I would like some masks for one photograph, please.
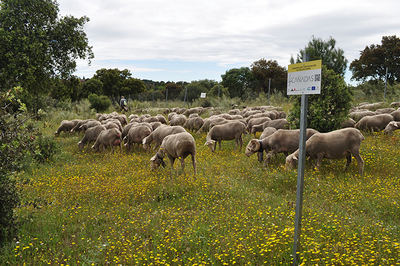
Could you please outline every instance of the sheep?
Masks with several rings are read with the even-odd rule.
[[[390,113],[393,117],[394,121],[400,121],[400,109],[395,111],[394,111],[391,113]]]
[[[389,105],[394,108],[399,108],[400,106],[400,102],[393,102]]]
[[[221,150],[221,140],[231,140],[235,139],[236,147],[240,145],[239,151],[241,149],[243,144],[242,135],[246,129],[245,125],[239,121],[232,121],[225,124],[215,126],[211,128],[207,135],[205,144],[204,145],[209,147],[213,153],[216,148],[216,144],[218,141],[220,150]]]
[[[257,132],[261,132],[267,127],[272,127],[276,129],[289,129],[289,122],[285,119],[275,119],[277,120],[272,120],[266,121],[261,124],[257,125],[255,125],[251,128],[251,132],[249,133],[254,134],[255,137]]]
[[[210,125],[212,122],[215,123],[214,121],[225,121],[225,119],[224,118],[212,116],[213,117],[211,117],[204,119],[204,122],[202,126],[197,132],[198,135],[199,133],[209,131],[210,127]]]
[[[266,127],[261,134],[259,138],[259,140],[261,140],[271,135],[277,131],[277,129],[272,127]]]
[[[61,121],[60,125],[56,131],[55,131],[54,135],[57,136],[62,132],[70,132],[77,124],[77,123],[81,121],[81,120],[76,119],[74,120],[65,120]]]
[[[78,146],[80,150],[82,150],[86,144],[91,142],[95,142],[101,131],[108,129],[106,127],[102,125],[97,125],[99,126],[92,127],[87,129],[83,138],[78,142]]]
[[[306,145],[305,149],[306,155],[312,159],[316,159],[316,166],[318,170],[320,168],[322,158],[333,159],[340,159],[345,157],[347,160],[345,171],[351,163],[352,155],[355,157],[358,163],[359,170],[359,174],[363,176],[364,162],[360,155],[359,151],[361,143],[364,139],[364,137],[358,129],[352,128],[345,128],[325,133],[316,133],[306,141]],[[294,167],[298,159],[299,150],[298,149],[286,158],[286,167]]]
[[[341,123],[341,128],[343,128],[354,127],[356,123],[352,118],[349,118],[345,120]]]
[[[123,128],[121,137],[123,140],[128,133],[131,127],[140,123],[136,122],[131,122],[129,123]]]
[[[155,117],[157,118],[159,122],[163,124],[167,124],[167,122],[164,116],[160,114],[157,114]]]
[[[164,138],[169,135],[183,132],[187,132],[186,131],[183,127],[179,126],[174,126],[162,125],[153,131],[150,135],[143,139],[142,143],[144,148],[146,150],[150,148],[151,143],[155,143],[155,145],[152,149],[157,149],[161,144]]]
[[[167,136],[164,138],[160,147],[156,154],[150,159],[151,163],[151,168],[154,170],[158,168],[161,165],[165,166],[163,159],[166,154],[169,159],[171,164],[171,172],[172,172],[175,159],[180,158],[183,173],[185,173],[184,170],[185,166],[184,159],[190,154],[192,158],[192,162],[194,171],[194,175],[196,175],[196,158],[195,160],[196,152],[196,145],[195,141],[193,137],[190,133],[186,132],[179,133]]]
[[[79,129],[80,130],[85,132],[87,129],[95,126],[101,125],[101,122],[95,120],[93,121],[88,121],[80,126]]]
[[[200,129],[204,123],[204,121],[201,117],[197,116],[198,117],[193,117],[188,119],[183,126],[185,128],[189,130],[191,130],[195,131]]]
[[[84,119],[86,120],[81,120],[77,122],[77,124],[70,130],[71,134],[73,132],[79,132],[83,130],[80,127],[84,124],[89,121],[96,121],[98,120],[90,119]]]
[[[248,157],[257,152],[261,153],[258,159],[261,163],[262,159],[263,150],[267,152],[266,158],[264,162],[265,166],[273,156],[278,153],[284,153],[286,156],[291,153],[297,150],[299,146],[300,130],[291,130],[279,129],[274,133],[267,137],[261,140],[254,139],[250,140],[246,148],[245,155]],[[310,128],[306,130],[306,139],[310,138],[313,135],[319,131]]]
[[[102,119],[101,124],[113,123],[118,126],[118,128],[121,132],[123,129],[123,127],[120,121],[121,120],[119,120],[115,118],[109,118],[105,120],[103,120]]]
[[[355,128],[362,130],[378,131],[382,130],[386,127],[388,123],[394,120],[392,115],[388,114],[379,114],[377,115],[364,117],[359,121],[355,124]]]
[[[183,126],[187,119],[186,116],[185,116],[181,114],[176,114],[178,115],[175,115],[171,118],[170,123],[171,126]]]
[[[258,125],[271,120],[271,118],[267,117],[260,117],[258,118],[253,118],[248,121],[247,125],[247,129],[250,134],[252,128],[254,125]]]
[[[144,138],[150,135],[152,131],[151,126],[150,128],[145,124],[137,124],[139,125],[132,126],[129,131],[127,135],[125,136],[123,140],[124,140],[125,146],[129,152],[131,149],[132,145],[136,144],[140,144],[142,143]]]
[[[152,127],[153,132],[157,127],[158,127],[164,124],[160,123],[162,122],[156,121],[158,122],[151,122],[150,124]]]
[[[121,150],[121,133],[118,129],[114,128],[110,129],[108,129],[101,131],[92,147],[95,151],[99,151],[100,149],[104,150],[105,149],[109,146],[111,146],[112,152],[114,152],[114,146],[119,145]]]
[[[357,122],[363,118],[363,117],[368,116],[372,116],[376,114],[375,112],[369,111],[354,111],[349,114],[349,117],[353,119]]]
[[[394,130],[400,129],[400,122],[398,121],[392,121],[385,127],[384,132],[386,134],[392,134]]]
[[[397,109],[393,108],[380,108],[382,109],[378,109],[374,112],[376,112],[376,114],[382,114],[386,113],[389,114],[395,111]]]

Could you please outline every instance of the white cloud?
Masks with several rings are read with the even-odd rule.
[[[87,15],[91,20],[85,28],[94,51],[96,61],[114,60],[118,61],[129,60],[176,60],[198,62],[210,61],[220,65],[243,63],[248,65],[261,58],[277,60],[281,65],[287,65],[291,55],[295,56],[299,50],[306,45],[313,35],[325,39],[331,36],[337,40],[337,47],[344,49],[346,57],[351,61],[359,56],[359,52],[367,45],[380,42],[382,36],[397,34],[400,26],[397,13],[400,8],[400,2],[387,0],[379,1],[316,1],[310,0],[292,1],[288,0],[278,1],[255,0],[251,1],[237,0],[217,0],[213,1],[175,0],[171,1],[157,0],[138,0],[134,1],[118,0],[88,0],[84,1],[72,0],[59,0],[61,14],[79,16]]]

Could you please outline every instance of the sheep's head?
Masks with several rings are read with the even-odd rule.
[[[81,142],[83,141],[79,141],[78,143],[78,147],[81,151],[84,147],[84,143]]]
[[[260,150],[260,143],[257,139],[254,139],[250,140],[250,141],[246,147],[245,154],[246,156],[250,156],[256,152]]]
[[[384,132],[386,134],[392,134],[394,130],[400,129],[400,122],[392,121],[385,127]]]
[[[160,149],[150,160],[151,165],[151,169],[154,170],[158,168],[159,168],[160,165],[164,167],[166,166],[166,165],[163,159],[165,154],[161,148]]]
[[[216,151],[215,150],[215,143],[217,143],[213,140],[208,140],[204,145],[209,147],[212,152]]]
[[[296,154],[294,153],[291,154],[286,157],[286,164],[285,168],[288,169],[295,168],[295,167],[298,162],[298,158]]]
[[[149,143],[147,141],[147,137],[142,140],[143,148],[146,150],[148,150],[150,147]]]

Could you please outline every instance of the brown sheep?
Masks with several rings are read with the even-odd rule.
[[[150,128],[145,124],[137,124],[139,125],[132,126],[129,131],[128,133],[123,140],[128,151],[130,151],[132,146],[135,144],[142,144],[144,138],[145,138],[150,135],[152,131],[151,126]]]
[[[287,155],[297,150],[299,146],[300,130],[290,130],[280,129],[271,135],[261,140],[254,139],[250,140],[246,148],[245,152],[246,156],[250,156],[256,152],[263,153],[265,150],[267,154],[264,162],[265,166],[273,156],[278,153],[283,153]],[[306,129],[306,139],[310,138],[313,135],[319,131],[312,129]],[[262,160],[262,156],[259,156],[259,161]]]
[[[364,162],[359,153],[359,149],[364,137],[358,129],[352,128],[345,128],[326,133],[316,133],[306,141],[306,148],[305,146],[306,155],[312,159],[316,159],[316,167],[319,168],[323,158],[334,159],[346,158],[347,160],[345,171],[351,163],[352,155],[355,157],[358,163],[360,176],[363,174]],[[299,150],[297,150],[286,157],[286,167],[294,167],[298,160]]]
[[[201,117],[197,116],[198,117],[193,117],[188,119],[183,126],[185,128],[189,130],[196,131],[200,129],[204,123],[204,121]]]
[[[254,125],[251,129],[251,134],[254,134],[255,137],[257,132],[262,132],[265,128],[270,127],[272,127],[278,130],[279,129],[289,129],[289,122],[285,119],[277,119],[275,120],[266,121],[263,123],[258,125]]]
[[[71,131],[78,123],[79,122],[83,120],[74,119],[76,120],[65,120],[61,121],[60,125],[56,131],[55,131],[54,135],[57,136],[62,132],[71,132]]]
[[[86,144],[91,142],[95,142],[101,131],[106,130],[106,127],[102,125],[97,125],[99,126],[92,127],[87,129],[83,138],[78,143],[78,148],[82,150]]]
[[[111,147],[113,153],[114,151],[114,146],[115,146],[119,145],[121,150],[121,133],[118,129],[112,128],[113,129],[108,129],[101,131],[94,144],[92,147],[95,151],[100,151],[100,149],[104,150],[105,149],[109,146]]]
[[[194,171],[194,175],[196,175],[196,145],[195,141],[193,137],[190,133],[186,132],[182,132],[180,133],[174,134],[167,136],[164,138],[160,147],[156,154],[150,159],[151,163],[151,167],[153,170],[157,168],[161,165],[165,166],[163,159],[166,154],[169,159],[171,164],[171,172],[172,172],[175,159],[180,158],[183,173],[185,173],[184,170],[185,166],[184,159],[190,154],[192,158],[192,162]]]
[[[152,149],[157,149],[161,144],[164,138],[169,135],[183,132],[187,132],[186,131],[183,127],[179,126],[174,126],[162,125],[153,131],[150,135],[143,139],[142,143],[144,148],[146,150],[150,148],[151,143],[155,143],[155,145]]]
[[[243,143],[242,136],[245,132],[246,128],[242,122],[238,121],[232,121],[225,124],[215,126],[211,128],[207,135],[205,145],[210,148],[213,153],[216,148],[216,144],[218,141],[220,150],[221,150],[221,140],[235,140],[236,146],[240,145],[239,151],[241,150]]]
[[[386,134],[392,134],[393,132],[394,131],[400,129],[400,122],[398,121],[392,121],[385,127],[384,132]]]
[[[393,116],[389,114],[377,114],[379,115],[369,116],[363,117],[362,119],[355,124],[355,128],[362,130],[379,131],[383,130],[389,123],[389,122],[393,121]]]

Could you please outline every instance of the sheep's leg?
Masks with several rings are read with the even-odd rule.
[[[169,161],[170,159],[171,167],[171,172],[170,173],[172,177],[172,173],[174,169],[173,165],[174,165],[175,158],[174,158],[169,155],[168,154]]]
[[[345,171],[346,171],[351,163],[352,159],[352,157],[351,153],[347,153],[346,155],[347,163],[346,161]]]
[[[194,171],[194,175],[196,175],[196,166],[195,155],[193,154],[191,154],[193,167]]]
[[[240,134],[239,141],[240,146],[239,151],[241,151],[243,144],[242,134],[241,136]]]
[[[270,160],[274,155],[275,153],[272,151],[271,151],[267,153],[266,156],[265,160],[264,161],[264,166],[267,166]]]
[[[359,153],[359,150],[358,149],[352,153],[355,158],[356,158],[359,168],[359,173],[362,177],[363,173],[364,167],[364,162]]]
[[[316,166],[316,168],[318,171],[321,165],[321,162],[323,158],[324,155],[322,154],[318,154],[317,157]]]
[[[185,170],[184,172],[185,164],[184,160],[183,155],[180,159],[181,161],[181,165],[183,174],[185,175]]]
[[[216,149],[217,142],[214,142],[214,146],[213,153]]]
[[[221,146],[221,142],[223,141],[219,140],[218,142],[220,151],[222,149]]]

